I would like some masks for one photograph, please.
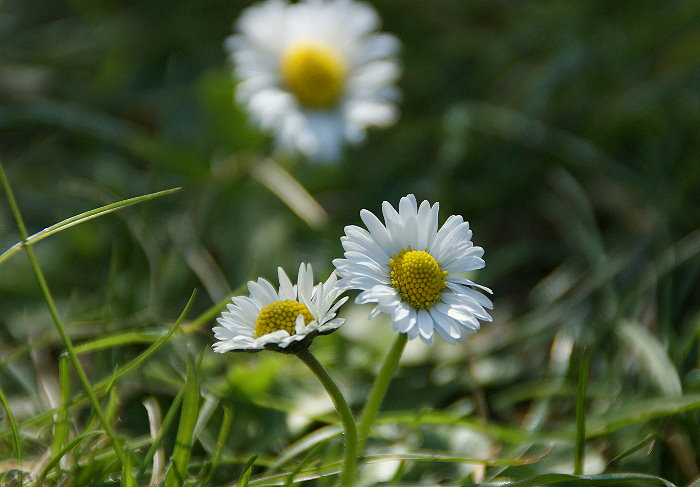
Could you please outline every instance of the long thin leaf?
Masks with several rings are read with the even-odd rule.
[[[78,436],[70,442],[58,452],[56,453],[39,475],[39,484],[41,484],[48,474],[60,461],[64,456],[82,442],[88,439],[105,434],[104,431],[89,431]]]
[[[308,434],[289,446],[278,455],[274,462],[269,468],[270,472],[278,469],[302,453],[314,447],[318,444],[326,441],[342,434],[343,430],[342,426],[338,425],[330,425],[318,429]]]
[[[313,228],[320,228],[327,220],[327,214],[324,209],[303,186],[299,181],[272,160],[265,159],[251,165],[251,175],[280,199],[284,203],[300,218]]]
[[[677,486],[662,478],[650,475],[640,474],[613,474],[589,476],[581,475],[555,474],[545,474],[509,483],[499,483],[498,485],[505,487],[538,487],[546,485],[569,486],[586,486],[590,487],[607,486],[632,487],[654,486],[675,487]]]
[[[128,363],[116,369],[112,376],[99,382],[93,386],[94,394],[100,394],[109,389],[110,385],[138,367],[160,349],[170,338],[180,326],[187,315],[196,298],[198,291],[194,290],[183,310],[176,321],[166,334]],[[48,418],[71,406],[86,401],[85,393],[75,394],[69,402],[57,408],[39,414],[20,423],[20,426],[31,426],[42,423]],[[0,432],[0,437],[2,437],[3,432]]]
[[[581,363],[576,403],[576,441],[574,459],[574,474],[583,474],[586,424],[585,421],[586,418],[585,405],[586,390],[588,381],[589,355],[585,351]]]
[[[224,406],[223,411],[223,418],[220,427],[215,449],[212,455],[212,461],[208,472],[202,483],[203,487],[210,484],[212,478],[218,467],[222,452],[225,446],[231,427],[233,416],[230,409]]]
[[[445,463],[463,463],[490,466],[518,466],[531,464],[541,461],[549,452],[541,457],[509,459],[480,459],[476,458],[425,452],[390,454],[366,455],[358,463],[371,464],[392,461],[411,461]],[[305,470],[295,475],[295,482],[306,481],[338,474],[342,469],[342,461],[324,465],[324,466]],[[283,485],[289,480],[289,473],[280,473],[272,475],[267,475],[255,479],[250,482],[250,487],[257,487]]]
[[[680,396],[682,392],[681,380],[676,369],[663,346],[656,337],[652,335],[637,323],[627,321],[617,328],[618,335],[635,353],[639,358],[647,376],[652,380],[660,392],[667,396]]]
[[[161,446],[165,435],[168,431],[175,418],[183,397],[184,389],[181,389],[173,400],[169,409],[161,423],[160,429],[157,436],[153,440],[149,449],[145,456],[143,461],[137,472],[137,478],[139,478],[145,471],[148,464],[154,456],[159,447]]]
[[[105,349],[128,345],[154,343],[169,332],[161,328],[147,330],[122,332],[88,341],[75,346],[75,350],[77,354],[92,353]]]
[[[313,459],[320,450],[324,447],[325,443],[322,443],[315,446],[302,460],[295,468],[292,472],[289,473],[288,478],[283,487],[292,487],[295,482],[295,478]]]
[[[1,387],[0,388],[0,403],[3,407],[10,426],[14,443],[15,452],[17,459],[18,466],[21,467],[23,455],[21,444],[21,439],[18,426],[14,417],[14,415],[10,408],[9,404]],[[20,484],[22,480],[22,475],[20,472]]]
[[[32,245],[40,241],[49,236],[90,220],[136,204],[173,193],[180,190],[179,187],[127,199],[87,211],[63,220],[27,237],[25,245]],[[18,242],[0,255],[0,264],[23,248],[25,242]]]
[[[55,455],[64,447],[69,436],[69,413],[68,409],[63,409],[56,416],[51,453]],[[67,355],[64,354],[59,357],[59,380],[61,403],[64,404],[70,399],[70,364]]]
[[[237,487],[248,487],[250,483],[250,478],[253,467],[258,456],[252,456],[245,464],[241,475],[237,483]]]
[[[198,416],[199,410],[200,389],[197,366],[189,355],[187,358],[187,371],[184,389],[180,420],[173,453],[171,458],[172,464],[166,476],[165,487],[173,487],[177,485],[182,485],[187,476],[189,462],[194,436],[194,431]]]
[[[678,397],[661,397],[643,400],[628,400],[626,405],[601,416],[589,418],[586,436],[588,438],[604,435],[623,427],[636,423],[673,415],[700,408],[700,394],[690,394]]]

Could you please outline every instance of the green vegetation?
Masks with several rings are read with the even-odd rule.
[[[347,320],[338,332],[315,339],[311,351],[338,384],[359,424],[366,455],[359,459],[360,485],[429,486],[700,486],[700,3],[695,0],[616,2],[597,1],[375,0],[384,28],[402,40],[401,118],[393,128],[370,131],[365,145],[349,148],[337,164],[320,165],[278,154],[233,101],[234,84],[222,44],[245,3],[234,0],[3,0],[0,7],[0,485],[113,486],[197,486],[336,485],[343,462],[343,425],[318,380],[293,356],[268,352],[214,354],[211,328],[232,295],[246,294],[245,283],[260,276],[275,282],[278,265],[290,273],[308,261],[324,280],[342,251],[339,239],[346,225],[359,224],[362,207],[379,214],[384,199],[395,205],[408,192],[440,204],[442,221],[451,214],[463,214],[487,254],[477,281],[494,290],[494,322],[460,345],[408,343],[376,417],[361,415],[377,374],[397,335],[384,315],[368,322],[369,307],[346,303],[339,313]]]

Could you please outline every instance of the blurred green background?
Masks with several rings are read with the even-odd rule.
[[[233,100],[234,84],[222,45],[237,15],[252,2],[209,0],[5,0],[0,3],[0,155],[31,234],[80,212],[117,200],[178,186],[183,190],[69,229],[36,245],[39,260],[76,342],[123,330],[165,326],[179,315],[194,287],[202,290],[191,316],[199,315],[259,275],[275,281],[277,265],[294,274],[300,261],[311,262],[324,279],[342,252],[339,239],[346,224],[359,224],[360,208],[378,212],[383,199],[395,205],[405,193],[441,203],[441,218],[460,213],[471,223],[475,243],[485,248],[487,266],[475,279],[494,289],[494,323],[467,343],[453,346],[412,344],[385,406],[388,411],[438,410],[480,419],[486,432],[421,425],[380,432],[376,447],[396,444],[446,451],[506,452],[529,440],[532,431],[563,431],[572,428],[576,382],[584,346],[591,354],[590,415],[602,419],[603,429],[589,443],[592,472],[633,470],[660,475],[681,485],[697,477],[700,445],[697,411],[612,427],[604,419],[646,405],[648,411],[699,393],[700,258],[700,1],[653,1],[376,0],[384,28],[402,40],[401,120],[389,130],[371,130],[366,144],[348,149],[338,164],[316,165],[289,158],[276,160],[325,210],[309,212],[297,198],[285,203],[291,182],[276,188],[263,161],[271,152],[270,138],[256,130]],[[316,426],[290,421],[288,412],[326,413],[305,404],[320,389],[291,358],[271,354],[215,356],[207,352],[205,390],[234,411],[234,435],[226,452],[232,458],[271,454]],[[47,409],[39,380],[62,350],[25,256],[17,254],[0,265],[0,384],[13,397],[24,398],[20,419]],[[346,306],[347,330],[316,341],[317,354],[339,377],[355,404],[361,404],[379,360],[392,338],[388,322],[364,322],[368,309]],[[200,354],[213,340],[210,321],[172,341],[170,349],[122,385],[122,429],[126,435],[143,435],[148,426],[139,400],[153,394],[166,407],[180,386],[185,354]],[[86,360],[93,382],[142,349],[134,344]],[[414,465],[406,478],[456,478],[467,473],[450,464],[437,466]],[[0,252],[20,239],[4,197],[0,207]],[[570,456],[571,444],[555,448],[549,458],[526,472],[553,471]],[[618,461],[610,460],[647,437],[642,449]],[[205,459],[213,433],[206,431],[198,452]],[[11,446],[0,442],[0,458],[11,455]],[[234,462],[220,479],[236,479]],[[219,408],[210,425],[215,433]]]

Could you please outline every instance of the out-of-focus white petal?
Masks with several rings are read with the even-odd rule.
[[[396,104],[399,91],[396,85],[401,70],[396,58],[401,44],[394,35],[378,32],[380,21],[376,11],[368,4],[353,0],[304,0],[294,3],[284,0],[265,0],[244,10],[236,24],[236,33],[227,38],[224,45],[233,66],[234,73],[239,82],[236,88],[237,100],[245,106],[253,122],[272,134],[281,149],[304,155],[315,161],[331,161],[339,159],[344,143],[356,144],[363,141],[367,127],[387,127],[398,119]],[[313,42],[330,50],[338,55],[346,69],[342,73],[342,85],[336,100],[329,106],[318,107],[306,106],[302,96],[298,98],[283,77],[282,65],[285,54],[293,43]]]

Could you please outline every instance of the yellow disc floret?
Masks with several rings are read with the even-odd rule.
[[[427,251],[412,250],[409,245],[408,250],[404,249],[392,256],[389,263],[391,283],[394,288],[398,290],[403,300],[409,303],[414,309],[425,309],[429,308],[440,300],[440,295],[446,284],[445,277],[448,271],[443,271],[437,260]]]
[[[314,319],[306,306],[298,301],[286,300],[272,302],[266,305],[261,309],[256,321],[255,337],[257,338],[266,334],[279,330],[285,330],[291,335],[295,334],[295,328],[297,316],[303,315],[305,324],[309,324]]]
[[[346,66],[344,60],[336,51],[320,42],[296,42],[289,46],[283,54],[280,67],[282,80],[302,105],[313,108],[329,108],[336,103],[342,92],[346,77]]]

